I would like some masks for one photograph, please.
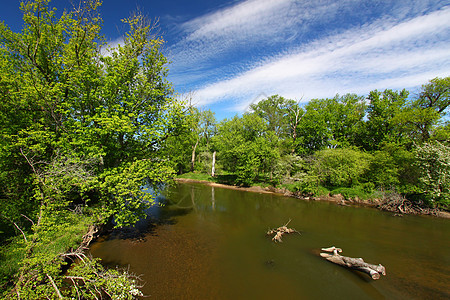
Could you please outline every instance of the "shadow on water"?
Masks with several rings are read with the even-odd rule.
[[[125,240],[129,240],[135,242],[145,242],[147,236],[157,236],[157,227],[163,225],[175,225],[177,222],[177,217],[189,214],[193,209],[193,207],[180,207],[176,205],[176,203],[167,198],[171,194],[167,193],[164,195],[159,195],[155,197],[155,204],[150,207],[146,212],[146,218],[140,220],[132,226],[114,229],[112,229],[104,236],[104,240],[120,239]],[[170,210],[169,210],[163,208],[168,205],[172,206]]]

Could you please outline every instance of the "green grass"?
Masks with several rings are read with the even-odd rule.
[[[0,290],[5,290],[13,275],[18,272],[21,263],[24,258],[25,248],[25,244],[22,235],[12,238],[9,243],[0,247]]]
[[[54,259],[71,248],[76,249],[82,240],[82,236],[87,232],[89,226],[94,223],[94,219],[89,216],[76,214],[69,212],[65,218],[64,223],[60,224],[55,224],[52,228],[55,230],[42,230],[35,234],[27,233],[28,243],[35,237],[37,242],[32,249],[33,256],[45,259],[40,263],[47,264],[52,264]],[[9,284],[11,284],[14,275],[18,272],[20,267],[23,263],[27,249],[22,235],[18,235],[0,247],[0,290],[6,291]]]
[[[185,173],[181,175],[178,175],[177,178],[190,179],[195,180],[199,180],[215,182],[215,179],[209,175],[208,174],[200,173],[188,172],[190,173]]]

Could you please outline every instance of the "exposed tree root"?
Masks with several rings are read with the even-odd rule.
[[[281,239],[284,234],[297,233],[301,234],[297,230],[290,228],[287,227],[291,220],[289,220],[286,224],[280,227],[267,231],[266,235],[274,235],[272,239],[272,241],[277,242],[282,242],[282,239]]]

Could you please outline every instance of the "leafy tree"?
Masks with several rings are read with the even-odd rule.
[[[305,152],[308,153],[327,148],[342,147],[348,146],[354,142],[357,138],[358,130],[365,114],[365,105],[362,97],[352,94],[347,94],[341,97],[337,94],[334,98],[328,99],[312,99],[305,107],[306,111],[301,120],[297,129],[297,133],[299,140],[297,151],[301,153]]]
[[[378,188],[382,190],[392,190],[400,184],[399,177],[399,167],[396,162],[395,159],[388,151],[378,150],[373,153],[370,161],[370,165],[365,176],[366,176],[367,181],[371,182]]]
[[[404,136],[394,120],[397,115],[401,113],[407,103],[407,99],[409,92],[405,90],[399,91],[385,90],[383,93],[376,90],[369,93],[368,99],[370,103],[367,109],[368,113],[367,117],[368,119],[365,123],[365,127],[362,133],[359,146],[361,146],[368,151],[379,150],[383,143],[395,143],[402,144],[404,141]]]
[[[437,77],[431,80],[426,84],[422,86],[422,91],[419,95],[417,103],[420,107],[427,109],[428,107],[433,109],[442,116],[443,116],[447,113],[450,102],[450,76],[447,77],[443,78]]]
[[[55,9],[50,9],[48,0],[37,0],[21,4],[25,23],[21,33],[12,32],[4,23],[0,24],[0,119],[1,123],[0,154],[0,206],[2,223],[22,232],[25,244],[24,256],[11,297],[20,294],[25,298],[53,298],[54,294],[76,292],[70,289],[57,289],[64,283],[60,270],[65,251],[77,244],[82,233],[71,233],[71,229],[79,222],[105,222],[112,219],[117,227],[134,224],[153,202],[153,197],[142,189],[144,184],[155,184],[167,180],[173,172],[168,162],[161,159],[159,152],[164,141],[171,136],[179,133],[184,117],[183,106],[172,97],[172,87],[167,81],[166,59],[160,51],[163,40],[152,33],[153,25],[137,14],[123,21],[130,26],[122,45],[109,49],[109,55],[102,55],[101,46],[106,46],[100,34],[102,20],[97,12],[100,2],[95,0],[85,2],[84,7],[70,12],[65,11],[58,17]],[[74,234],[79,238],[62,243],[61,247],[47,248],[55,242],[55,237]],[[33,225],[24,228],[25,221]]]
[[[277,95],[273,95],[255,104],[251,104],[250,107],[251,111],[255,113],[267,122],[268,129],[271,130],[279,137],[286,135],[289,130],[288,127],[287,117],[288,113],[288,108],[293,100],[288,100],[282,97]]]
[[[219,152],[218,159],[220,159],[226,171],[236,173],[238,183],[245,185],[249,185],[256,180],[259,175],[272,172],[276,160],[279,156],[278,147],[278,140],[272,131],[267,131],[267,125],[264,120],[255,114],[244,114],[242,118],[236,116],[231,120],[225,120],[220,123],[218,127],[218,133],[214,138],[214,143],[215,147]]]
[[[434,206],[437,205],[447,207],[450,203],[450,147],[435,141],[434,143],[425,143],[421,146],[418,146],[415,153],[417,160],[417,164],[420,170],[420,174],[419,181],[427,202]]]
[[[411,103],[404,112],[398,116],[397,122],[404,124],[407,130],[410,134],[411,139],[420,143],[427,142],[430,138],[440,118],[445,117],[450,103],[450,77],[442,78],[436,77],[423,86],[418,98],[411,102]]]
[[[432,140],[436,140],[447,145],[450,140],[450,122],[448,121],[436,127],[434,131],[433,130]]]
[[[301,154],[305,153],[310,154],[318,150],[326,148],[330,145],[330,141],[333,140],[332,129],[329,124],[334,118],[331,106],[334,100],[326,99],[312,99],[305,107],[306,111],[302,119],[297,128],[297,133],[298,139],[296,152]]]

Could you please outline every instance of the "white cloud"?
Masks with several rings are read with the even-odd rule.
[[[183,39],[168,49],[178,68],[198,68],[198,63],[204,63],[209,60],[215,60],[238,49],[249,51],[249,48],[267,47],[268,43],[275,45],[286,41],[305,31],[305,28],[318,21],[328,18],[332,18],[346,9],[349,9],[360,0],[343,0],[339,1],[331,0],[301,1],[283,0],[247,0],[225,9],[197,18],[182,25],[185,35]]]
[[[411,88],[422,84],[434,77],[450,76],[450,6],[438,0],[379,0],[375,2],[371,0],[246,0],[185,23],[181,27],[182,35],[178,42],[168,48],[170,58],[173,62],[171,68],[172,80],[184,90],[195,90],[195,101],[200,105],[210,105],[224,100],[235,111],[243,111],[252,100],[259,99],[259,95],[278,94],[295,99],[303,97],[304,102],[312,98],[333,97],[336,93],[343,94],[349,92],[365,94],[374,89],[394,88]]]
[[[258,64],[250,70],[239,74],[233,78],[207,85],[196,92],[199,104],[206,104],[228,99],[237,100],[236,110],[246,106],[248,101],[261,93],[271,94],[275,93],[297,98],[303,94],[307,99],[331,96],[335,93],[355,92],[366,93],[372,89],[397,88],[410,87],[421,84],[436,76],[450,76],[450,7],[443,7],[442,9],[402,22],[389,19],[384,19],[361,28],[347,30],[343,33],[318,40],[289,53]]]

